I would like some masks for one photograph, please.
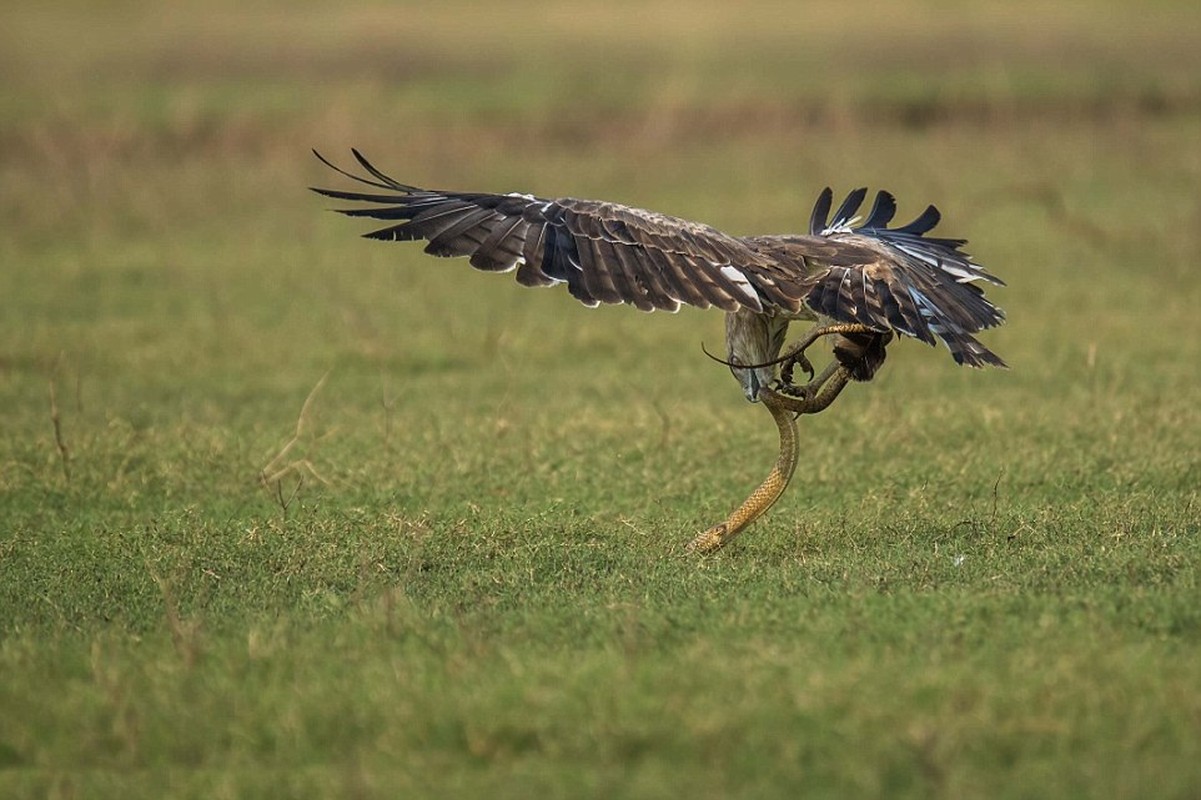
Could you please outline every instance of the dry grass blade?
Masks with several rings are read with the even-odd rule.
[[[261,484],[266,487],[276,484],[289,473],[297,472],[310,474],[324,485],[330,484],[316,469],[309,459],[303,458],[285,461],[293,449],[303,438],[313,403],[331,373],[326,372],[311,389],[304,402],[298,416],[294,433],[278,452],[260,471],[259,479]]]
[[[69,483],[71,479],[70,460],[70,452],[63,435],[59,408],[57,402],[55,377],[52,375],[49,380],[49,394],[50,416],[53,428],[55,443],[65,480]]]

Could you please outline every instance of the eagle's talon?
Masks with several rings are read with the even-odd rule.
[[[807,374],[807,380],[812,381],[816,374],[814,368],[808,358],[799,352],[789,356],[788,360],[785,361],[781,368],[781,377],[786,385],[793,385],[793,372],[795,367],[799,365],[803,371]]]
[[[807,384],[798,386],[790,382],[785,382],[781,381],[774,387],[777,392],[783,395],[805,401],[810,400],[814,393],[809,383]]]
[[[793,370],[798,364],[808,377],[808,381],[812,381],[816,374],[813,365],[804,353],[809,345],[804,343],[798,343],[781,364],[781,379],[787,385],[793,385]]]

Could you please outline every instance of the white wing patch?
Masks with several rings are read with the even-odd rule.
[[[844,234],[855,233],[854,229],[861,219],[858,215],[849,219],[845,219],[835,220],[821,232],[820,236],[828,236],[834,234]]]
[[[922,317],[931,331],[945,341],[948,333],[963,334],[962,329],[949,320],[941,319],[936,305],[922,292],[910,286],[909,293],[917,306]]]
[[[720,267],[721,274],[733,283],[746,297],[751,304],[755,307],[762,307],[757,293],[754,288],[743,273],[731,265],[725,265]]]
[[[902,242],[890,241],[889,244],[912,258],[949,274],[959,283],[967,283],[986,278],[978,270],[979,266],[967,259],[963,259],[963,265],[957,264],[954,260],[941,258],[921,248],[909,246]]]

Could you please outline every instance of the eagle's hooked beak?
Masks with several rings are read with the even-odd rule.
[[[747,398],[750,402],[754,403],[759,401],[758,393],[762,386],[755,369],[749,369],[745,371],[749,374],[746,382],[744,385]]]
[[[728,367],[731,373],[743,388],[745,397],[751,402],[759,402],[759,391],[770,384],[773,379],[772,367],[784,359],[776,359],[763,364],[753,364],[745,367],[738,357],[732,355],[729,360],[718,357],[708,351],[702,342],[701,348],[705,355],[709,358]],[[766,380],[762,379],[760,371],[766,369]]]

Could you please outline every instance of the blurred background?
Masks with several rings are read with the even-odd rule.
[[[1053,387],[1064,401],[1117,396],[1153,375],[1156,393],[1196,388],[1198,262],[1201,251],[1201,10],[1190,2],[812,2],[690,3],[673,0],[593,3],[355,2],[8,2],[0,35],[0,248],[4,277],[0,336],[0,398],[40,432],[27,451],[55,455],[44,438],[45,377],[54,373],[80,393],[79,411],[135,428],[188,417],[252,433],[258,425],[282,426],[323,372],[338,367],[333,394],[406,399],[390,380],[429,373],[411,400],[418,405],[459,380],[485,380],[480,396],[542,391],[543,380],[612,398],[647,397],[667,409],[684,397],[725,407],[739,399],[728,374],[702,360],[699,343],[721,341],[721,315],[685,311],[676,317],[574,306],[561,291],[530,292],[456,262],[433,262],[412,247],[358,241],[365,227],[333,215],[305,186],[344,184],[309,154],[312,147],[345,164],[354,145],[397,178],[423,186],[606,198],[704,221],[734,233],[801,231],[820,188],[888,187],[910,218],[931,202],[944,210],[942,234],[967,237],[977,258],[1010,285],[993,293],[1012,321],[986,339],[1016,367],[1010,374],[970,375],[917,346],[899,347],[884,381],[976,392],[1009,411]]]
[[[804,780],[834,796],[1198,796],[1197,512],[1201,470],[1201,3],[938,0],[690,3],[683,0],[328,2],[305,0],[6,0],[0,21],[0,795],[90,796],[140,780],[147,796],[276,796],[413,796],[555,796],[622,796],[792,796]],[[561,288],[535,291],[408,246],[358,239],[371,225],[337,215],[305,187],[349,185],[311,156],[311,147],[348,166],[353,145],[400,181],[439,188],[604,198],[706,222],[735,234],[802,231],[820,189],[889,188],[907,222],[932,202],[944,211],[938,235],[969,238],[971,254],[1010,285],[988,289],[1010,320],[982,337],[1013,369],[959,370],[943,350],[901,341],[872,385],[850,387],[831,411],[803,421],[804,465],[789,493],[744,541],[712,560],[676,558],[684,543],[740,503],[778,451],[774,427],[699,346],[722,349],[722,314],[580,307]]]

